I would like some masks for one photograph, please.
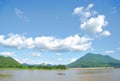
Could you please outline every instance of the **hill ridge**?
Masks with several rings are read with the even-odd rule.
[[[120,60],[115,59],[111,57],[108,55],[95,54],[91,53],[87,53],[87,54],[83,56],[74,62],[67,65],[67,67],[73,68],[84,67],[120,67]]]
[[[10,68],[15,67],[21,67],[23,65],[21,64],[11,57],[8,57],[0,56],[0,68],[4,68],[7,67],[5,68],[12,67]]]

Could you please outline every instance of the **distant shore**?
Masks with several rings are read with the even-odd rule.
[[[54,69],[56,68],[52,69],[47,69],[41,68],[43,69],[33,68],[0,68],[0,70],[99,70],[112,69],[118,69],[120,68],[108,67],[91,67],[89,68],[71,68],[59,69]]]
[[[91,68],[70,68],[68,69],[75,70],[90,70],[103,69],[116,69],[113,67],[91,67],[93,68],[89,67]]]

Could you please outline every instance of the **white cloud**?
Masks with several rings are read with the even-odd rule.
[[[73,14],[76,15],[80,15],[82,12],[84,7],[76,7],[74,10]]]
[[[0,52],[0,54],[1,56],[10,57],[15,54],[13,53],[15,52]]]
[[[80,25],[81,29],[85,30],[94,34],[101,33],[103,30],[104,25],[105,26],[107,21],[105,21],[105,16],[103,15],[99,15],[98,17],[94,18],[93,17],[89,19],[89,20],[85,22]]]
[[[71,61],[72,62],[76,61],[77,59],[76,58],[72,58]]]
[[[104,31],[99,35],[102,36],[110,36],[112,34],[108,31]]]
[[[21,63],[26,63],[31,64],[31,60],[30,60],[26,58],[27,59],[19,60],[17,60]]]
[[[16,60],[20,63],[22,64],[25,63],[32,65],[34,64],[38,64],[45,63],[39,60],[32,60],[27,58],[23,59],[19,59],[13,58]]]
[[[89,4],[87,8],[85,9],[89,10],[95,5],[93,4]]]
[[[92,11],[91,9],[94,5],[93,4],[89,4],[87,7],[87,8],[82,7],[84,6],[78,7],[77,6],[74,10],[73,15],[77,15],[81,17],[80,18],[81,22],[84,22],[90,17],[94,14],[94,15],[98,13],[96,11]],[[95,12],[96,12],[96,13],[95,14]]]
[[[21,63],[33,64],[34,64],[34,61],[26,58],[27,59],[19,60],[20,64]],[[36,63],[40,64],[37,62],[36,62]]]
[[[81,23],[80,26],[81,29],[91,33],[95,35],[107,36],[111,35],[109,31],[107,30],[102,29],[105,27],[103,26],[105,26],[109,23],[105,20],[105,16],[104,15],[100,15],[97,11],[91,9],[94,7],[94,4],[89,4],[86,8],[82,6],[80,7],[75,8],[73,13],[74,15],[78,15],[80,18]]]
[[[25,63],[32,65],[36,64],[40,65],[38,64],[53,64],[53,63],[49,61],[49,62],[44,61],[40,60],[35,60],[27,58],[22,59],[18,58],[14,58],[15,60],[22,64]]]
[[[64,60],[61,58],[56,59],[59,61],[60,61]]]
[[[114,53],[114,50],[108,50],[102,53],[106,54],[109,54]]]
[[[8,38],[2,35],[0,35],[0,44],[5,46],[12,47],[19,49],[23,48],[24,47],[26,46],[24,45],[30,42],[28,42],[24,44],[24,43],[26,40],[24,39],[27,39],[23,36],[17,34],[13,35],[15,34],[10,34],[9,33]],[[28,48],[29,46],[26,45]],[[5,38],[6,38],[6,39],[5,40]]]
[[[35,57],[41,57],[41,55],[43,54],[34,52],[29,54],[32,56]]]
[[[29,18],[23,14],[22,10],[21,10],[17,8],[13,9],[15,10],[15,13],[18,18],[22,19],[26,22],[30,21],[29,20]]]
[[[6,46],[7,47],[11,47],[19,49],[25,48],[28,49],[36,49],[42,51],[47,51],[60,52],[67,51],[65,52],[72,51],[85,51],[89,49],[90,47],[91,49],[91,41],[92,39],[88,37],[82,36],[84,37],[80,37],[79,35],[70,36],[63,39],[59,39],[54,37],[48,36],[44,36],[32,38],[27,38],[23,35],[15,34],[9,34],[7,38],[7,36],[5,37],[4,35],[0,35],[0,45]]]

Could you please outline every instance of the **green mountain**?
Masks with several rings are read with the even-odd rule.
[[[86,67],[120,67],[120,61],[113,58],[107,55],[95,54],[89,53],[84,56],[80,58],[76,61],[67,65],[67,67],[73,68]]]
[[[53,69],[66,69],[66,66],[62,65],[49,65],[51,64],[43,65],[31,65],[24,63],[25,64],[21,64],[15,60],[13,58],[9,57],[0,56],[0,69],[3,68],[13,68],[26,69],[50,69],[48,70]]]
[[[19,63],[15,60],[13,58],[9,57],[0,56],[0,68],[9,68],[18,67],[22,67],[23,65]]]

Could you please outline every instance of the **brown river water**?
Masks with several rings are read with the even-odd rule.
[[[120,69],[70,69],[68,70],[0,70],[0,81],[120,81]]]

